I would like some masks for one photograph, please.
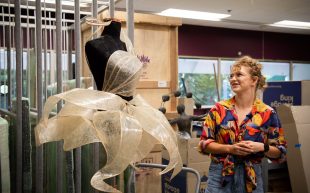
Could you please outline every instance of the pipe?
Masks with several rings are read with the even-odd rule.
[[[36,56],[37,68],[37,115],[37,121],[41,120],[43,109],[42,82],[42,31],[41,20],[42,16],[41,9],[41,0],[36,0],[36,47],[37,52]],[[43,191],[43,145],[36,147],[36,193],[42,193]]]
[[[22,154],[23,147],[22,146],[22,49],[21,45],[22,41],[21,36],[21,11],[20,4],[21,4],[20,0],[15,0],[15,32],[14,36],[15,34],[16,62],[16,161],[16,191],[17,193],[21,193],[22,191],[22,178],[23,174],[22,169],[22,161],[21,161],[23,157]]]
[[[93,149],[92,147],[93,153],[93,168],[95,172],[98,170],[99,170],[99,143],[93,143],[92,145]],[[93,4],[92,10],[92,14],[94,18],[97,18],[98,11],[98,7],[97,0],[92,0]],[[92,30],[93,34],[97,29],[97,26],[92,26]],[[94,89],[96,89],[96,85],[94,81],[93,80],[93,85]],[[95,36],[92,38],[96,38],[96,33]],[[96,193],[99,191],[95,190]]]
[[[115,6],[115,1],[113,0],[109,0],[109,10],[110,18],[114,18]]]
[[[57,74],[56,72],[57,80],[57,93],[61,93],[62,91],[62,9],[61,0],[56,0],[56,56]],[[63,143],[64,142],[61,141],[57,142],[57,168],[56,172],[57,182],[57,188],[56,186],[57,193],[61,193],[63,188],[63,151],[62,146],[63,148]],[[57,112],[59,112],[61,108],[61,103],[60,101],[57,105]]]
[[[126,0],[127,19],[127,34],[133,45],[134,45],[134,4],[133,0]]]
[[[11,106],[12,92],[12,86],[11,71],[12,67],[11,50],[11,20],[9,17],[9,24],[6,29],[6,34],[7,32],[6,38],[7,56],[7,83],[8,87],[7,104],[7,108],[11,110]],[[8,4],[9,4],[8,8],[9,10],[9,14],[11,14],[10,11],[10,0],[8,0]]]
[[[81,59],[80,61],[81,55],[81,40],[80,13],[80,0],[75,0],[75,12],[74,17],[75,21],[74,25],[75,25],[74,35],[75,41],[75,70],[76,88],[80,88],[81,64]],[[81,174],[82,176],[81,169],[81,147],[75,149],[74,153],[75,157],[75,187],[76,193],[81,193]]]

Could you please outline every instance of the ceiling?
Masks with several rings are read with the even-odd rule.
[[[283,20],[289,20],[306,22],[310,22],[310,0],[133,0],[135,12],[155,14],[169,8],[184,9],[195,11],[201,11],[219,13],[230,14],[231,16],[221,21],[209,21],[186,19],[181,20],[184,24],[219,27],[252,30],[266,31],[301,34],[310,34],[310,29],[298,29],[274,27],[267,25]],[[81,4],[81,10],[84,15],[90,15],[91,13],[92,0],[80,0]],[[63,6],[63,11],[68,11],[73,13],[74,7],[74,0],[62,0]],[[126,10],[126,0],[115,0],[116,4],[115,5],[116,10]],[[53,9],[55,6],[55,0],[41,0],[41,2],[45,2],[47,7]],[[102,10],[102,8],[107,6],[102,5],[110,0],[97,0],[99,6],[98,10]],[[23,5],[35,5],[35,0],[21,0]],[[0,0],[0,4],[4,7],[9,1],[12,7],[14,3],[14,0]],[[70,3],[73,5],[66,5]]]
[[[267,24],[271,24],[283,20],[288,20],[310,22],[310,0],[134,0],[134,6],[135,12],[152,13],[158,13],[168,8],[183,9],[198,11],[212,12],[217,13],[230,14],[231,16],[219,22],[213,21],[194,20],[188,19],[183,19],[184,24],[230,28],[251,30],[268,31],[288,33],[306,34],[310,34],[310,29],[300,29],[284,28],[268,26]],[[122,0],[117,3],[115,7],[123,10],[126,6],[126,0]]]

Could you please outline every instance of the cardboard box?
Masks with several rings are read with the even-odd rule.
[[[194,110],[193,110],[195,103],[193,99],[194,98],[191,98],[179,97],[177,101],[178,106],[179,104],[183,104],[185,107],[185,113],[188,115],[192,115],[194,114]]]
[[[161,191],[161,177],[159,174],[161,171],[161,169],[147,168],[142,167],[137,170],[136,169],[135,182],[136,193],[160,193]],[[147,157],[142,160],[141,159],[141,163],[154,163],[161,164],[162,160],[162,152],[151,152]]]
[[[307,81],[302,81],[302,96],[301,100],[302,100],[301,104],[304,105],[310,105],[310,80],[305,80]]]
[[[161,152],[163,148],[163,145],[158,143],[156,144],[155,144],[151,152],[152,153],[157,152]]]
[[[185,139],[178,139],[178,146],[179,150],[184,166],[197,170],[200,174],[201,179],[201,183],[199,188],[199,192],[204,192],[207,184],[207,179],[210,163],[211,161],[209,156],[198,153],[197,146],[201,138],[192,138],[187,140]],[[167,173],[162,176],[162,193],[194,193],[196,186],[197,178],[194,174],[182,171],[180,173],[171,180],[170,181],[171,172]],[[163,164],[168,164],[169,160],[169,156],[167,151],[163,149]]]
[[[208,162],[210,160],[209,156],[199,153],[197,149],[198,144],[200,140],[200,138],[193,138],[189,139],[178,139],[178,146],[182,161],[184,165],[188,165],[188,163],[204,162]],[[170,159],[167,151],[165,150],[163,150],[163,154],[162,155],[164,159],[168,160]]]
[[[310,106],[291,106],[281,105],[277,110],[284,130],[284,134],[287,141],[288,146],[287,153],[287,162],[292,190],[295,193],[306,193],[310,192],[310,169],[309,165],[310,159],[310,153],[309,149],[310,143],[310,118],[309,120],[310,112]]]
[[[204,193],[207,186],[208,173],[209,173],[210,160],[206,161],[208,162],[190,163],[189,163],[188,167],[192,168],[198,171],[200,175],[201,178],[200,179],[201,181],[199,189],[199,192]],[[188,173],[187,176],[187,193],[195,193],[196,185],[197,181],[197,177],[193,174],[192,173]]]
[[[192,173],[181,171],[180,173],[171,180],[170,181],[171,172],[167,173],[162,176],[162,193],[195,193],[197,180],[197,176]],[[207,179],[210,163],[211,162],[200,162],[196,163],[189,163],[186,167],[192,168],[198,171],[200,175],[200,179],[201,181],[199,188],[199,192],[200,192],[204,193],[207,186]],[[163,160],[163,164],[168,164],[168,160],[164,159]]]
[[[286,104],[298,106],[299,105],[310,105],[310,97],[309,99],[310,91],[310,81],[308,80],[306,81],[296,81],[274,82],[268,82],[268,86],[265,90],[263,94],[263,100],[266,104],[272,106],[270,107],[276,108],[280,106],[282,104]]]

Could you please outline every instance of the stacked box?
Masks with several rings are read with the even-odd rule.
[[[204,192],[207,185],[207,179],[210,163],[210,157],[206,155],[200,154],[197,150],[197,146],[199,142],[200,138],[192,138],[187,140],[185,139],[178,139],[178,145],[184,167],[192,168],[198,171],[200,175],[201,185],[200,183],[199,192]],[[170,180],[171,172],[163,175],[162,178],[162,193],[194,193],[196,186],[197,178],[194,174],[190,173],[186,173],[182,171],[177,176]],[[169,164],[169,157],[168,153],[165,149],[163,152],[163,164]]]
[[[281,104],[296,105],[294,106],[303,105],[310,105],[310,96],[309,98],[310,90],[310,81],[308,80],[306,81],[296,81],[274,82],[268,82],[268,86],[265,90],[263,94],[263,101],[267,104],[274,108],[278,108]]]
[[[151,168],[142,167],[137,170],[136,171],[135,178],[135,183],[136,193],[160,193],[161,191],[161,177],[159,174],[161,171],[161,169],[157,169]],[[162,146],[158,144],[153,149],[149,154],[149,155],[140,161],[142,163],[152,163],[161,164],[162,156]]]
[[[278,108],[278,113],[282,122],[282,126],[285,130],[285,135],[287,142],[287,162],[290,179],[292,190],[292,192],[305,193],[310,191],[310,167],[308,167],[310,160],[310,152],[308,148],[310,144],[310,121],[309,117],[310,111],[310,106],[290,106],[283,105]]]

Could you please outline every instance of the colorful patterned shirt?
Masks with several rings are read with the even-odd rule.
[[[268,158],[273,161],[281,162],[285,160],[286,150],[286,142],[284,138],[283,129],[281,128],[281,124],[274,109],[265,104],[261,100],[256,99],[253,104],[252,110],[242,122],[240,126],[238,126],[238,117],[234,107],[235,105],[235,97],[231,98],[231,99],[219,102],[211,109],[205,121],[203,131],[201,136],[201,140],[205,140],[204,144],[208,144],[214,141],[221,144],[232,144],[237,143],[243,140],[249,140],[257,142],[267,143],[278,148],[281,152],[281,156],[277,159]],[[211,159],[218,163],[223,163],[222,178],[222,184],[223,186],[228,182],[233,179],[234,171],[234,164],[241,162],[245,164],[246,180],[246,186],[247,192],[252,192],[256,187],[256,177],[253,164],[261,163],[261,161],[264,156],[264,152],[257,152],[244,157],[240,157],[229,154],[211,154]],[[205,150],[207,145],[204,145],[198,149],[203,153],[209,153]]]

